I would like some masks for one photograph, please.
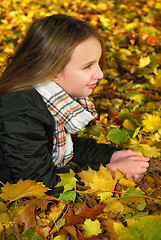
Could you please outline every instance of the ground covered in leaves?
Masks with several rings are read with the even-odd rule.
[[[106,53],[107,65],[105,71],[106,77],[101,80],[90,99],[95,103],[99,117],[78,133],[80,137],[92,137],[98,142],[110,144],[126,149],[139,150],[143,155],[151,158],[149,169],[142,181],[136,185],[132,179],[127,179],[118,171],[114,178],[103,166],[97,173],[91,169],[78,175],[84,184],[80,186],[73,172],[60,176],[62,181],[58,184],[64,186],[64,192],[56,196],[49,196],[45,194],[48,190],[44,185],[29,180],[25,181],[20,180],[17,184],[13,185],[8,183],[2,187],[0,195],[0,240],[7,239],[21,239],[25,240],[32,239],[53,239],[57,240],[72,239],[91,239],[128,240],[132,239],[151,240],[160,240],[161,224],[161,135],[161,35],[161,0],[125,0],[95,0],[91,1],[87,0],[68,1],[54,0],[1,0],[0,7],[1,20],[0,30],[1,48],[0,62],[1,72],[5,67],[7,63],[6,59],[10,56],[25,34],[28,27],[34,19],[52,14],[63,13],[71,15],[87,21],[94,25],[103,35],[106,47]]]

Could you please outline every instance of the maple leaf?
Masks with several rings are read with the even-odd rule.
[[[78,176],[81,178],[82,182],[84,182],[86,186],[90,186],[90,182],[91,182],[93,178],[93,174],[94,175],[96,171],[92,169],[89,167],[87,171],[84,170],[79,173],[78,172]]]
[[[142,124],[143,122],[143,131],[149,132],[153,132],[156,131],[161,128],[161,120],[160,116],[157,116],[153,114],[145,114],[143,117]]]
[[[113,193],[109,192],[97,192],[97,196],[100,197],[102,203],[103,202],[105,201],[105,200],[113,195]]]
[[[128,141],[128,133],[127,131],[123,129],[124,130],[116,129],[112,129],[114,130],[110,130],[107,136],[107,139],[111,141],[116,144],[120,144],[122,141],[123,143]]]
[[[2,192],[0,195],[1,198],[5,200],[13,201],[26,197],[32,197],[30,196],[39,197],[44,196],[46,191],[50,190],[50,188],[46,187],[45,186],[43,183],[34,181],[35,180],[24,180],[24,182],[21,178],[16,184],[11,184],[8,182],[1,188]]]
[[[85,184],[85,185],[90,187],[92,191],[110,191],[114,189],[116,184],[117,180],[113,179],[110,171],[105,167],[101,165],[99,170],[97,171],[90,169],[87,171],[83,171],[79,173],[78,174],[78,175]]]
[[[102,231],[102,229],[100,227],[100,223],[97,219],[93,221],[90,219],[86,219],[84,223],[83,225],[82,223],[82,227],[84,231],[84,236],[88,238],[92,237],[93,235],[97,235],[101,233]]]
[[[122,202],[114,198],[109,198],[104,201],[104,202],[106,205],[104,209],[104,212],[118,213],[122,213],[124,210],[124,206]]]
[[[127,179],[124,177],[119,180],[119,184],[122,186],[129,187],[135,186],[135,183],[132,177],[131,177],[128,179]]]
[[[129,150],[130,149],[134,151],[138,151],[142,153],[145,157],[150,157],[150,158],[154,157],[155,158],[160,157],[161,153],[161,150],[155,147],[152,147],[148,144],[143,144],[136,142],[135,141],[134,144],[130,144],[129,146]],[[132,141],[131,142],[133,143]]]
[[[112,179],[108,179],[107,177],[105,178],[101,177],[96,173],[95,173],[92,180],[90,184],[91,189],[95,191],[110,191],[114,190],[115,186],[117,181]]]
[[[63,186],[64,187],[64,191],[62,192],[66,192],[73,189],[73,188],[76,189],[76,183],[78,180],[74,177],[75,175],[75,173],[71,168],[69,173],[61,174],[57,174],[60,176],[61,180],[55,187],[59,187]]]

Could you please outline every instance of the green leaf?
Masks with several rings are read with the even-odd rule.
[[[134,224],[128,228],[117,228],[117,233],[121,236],[117,239],[120,240],[130,240],[134,239],[141,240],[160,240],[161,238],[161,215],[157,216],[148,216],[144,217],[139,220],[134,222]]]
[[[66,201],[70,201],[74,202],[76,198],[76,191],[69,191],[67,192],[61,193],[59,197],[59,199]]]
[[[131,118],[131,115],[129,110],[127,109],[121,109],[121,110],[118,115],[117,117],[120,119],[124,120],[127,119]]]
[[[21,234],[21,238],[26,237],[31,240],[42,240],[44,239],[40,236],[35,235],[35,229],[36,228],[32,227],[27,229]]]
[[[128,140],[127,131],[123,129],[124,130],[116,129],[112,129],[114,130],[110,130],[107,136],[107,139],[111,141],[116,144],[120,144],[122,142],[127,142]]]
[[[126,98],[130,98],[128,99],[133,100],[137,103],[140,103],[145,100],[145,98],[144,94],[138,92],[132,91],[128,91],[130,92],[127,92],[124,94]]]
[[[123,202],[128,202],[130,203],[135,202],[140,203],[140,197],[141,199],[141,203],[143,199],[143,204],[144,202],[144,198],[145,194],[139,187],[135,188],[134,186],[130,188],[128,188],[124,193],[126,194],[122,194],[121,199],[119,199]]]
[[[143,211],[146,206],[146,204],[142,204],[141,203],[137,204],[137,207],[139,211]]]

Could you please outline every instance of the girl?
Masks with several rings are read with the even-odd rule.
[[[1,106],[0,110],[1,118],[0,130],[1,134],[0,171],[0,180],[4,183],[8,181],[15,183],[20,179],[33,179],[43,182],[47,186],[51,187],[55,191],[54,187],[60,179],[57,174],[69,172],[71,167],[76,173],[89,166],[94,169],[99,169],[100,162],[114,173],[117,169],[124,173],[127,178],[133,176],[136,182],[140,181],[149,166],[149,158],[143,157],[140,153],[128,150],[121,151],[114,147],[104,144],[98,144],[92,139],[82,139],[73,135],[86,125],[91,120],[96,117],[95,109],[88,97],[92,92],[96,85],[98,80],[103,77],[104,53],[103,41],[99,33],[91,26],[85,22],[66,15],[55,15],[36,20],[31,26],[25,38],[17,50],[11,61],[1,77],[0,84]]]

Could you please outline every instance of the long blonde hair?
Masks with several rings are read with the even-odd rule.
[[[16,90],[27,88],[31,87],[48,79],[52,77],[57,75],[65,66],[69,61],[72,54],[77,45],[91,36],[96,37],[100,41],[103,51],[104,47],[102,38],[97,30],[92,26],[86,22],[67,15],[61,14],[54,15],[36,20],[31,26],[28,31],[24,39],[18,48],[13,57],[11,61],[3,73],[0,79],[0,96]],[[100,67],[103,68],[104,60],[104,50],[100,60]]]

